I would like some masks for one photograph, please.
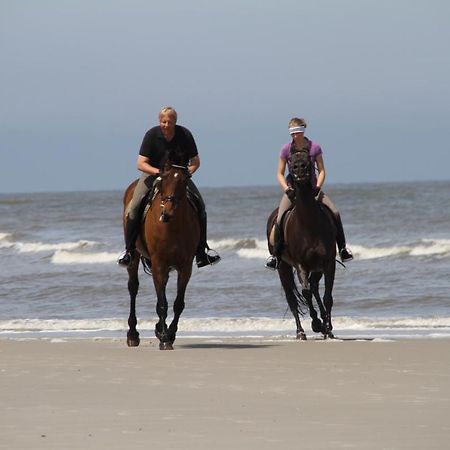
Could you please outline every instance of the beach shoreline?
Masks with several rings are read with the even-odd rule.
[[[310,340],[306,342],[254,338],[198,339],[177,338],[174,351],[159,351],[157,339],[144,339],[139,348],[127,348],[125,339],[0,339],[1,379],[1,425],[0,448],[11,449],[150,448],[162,445],[172,449],[241,448],[248,449],[291,448],[295,446],[311,449],[346,448],[369,449],[438,449],[447,446],[450,429],[447,419],[450,408],[450,341],[446,339],[368,340]]]

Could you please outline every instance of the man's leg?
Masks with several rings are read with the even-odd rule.
[[[215,251],[216,254],[209,254],[207,253],[210,249],[207,243],[207,216],[204,202],[202,197],[199,191],[190,178],[188,185],[188,189],[193,195],[196,201],[198,211],[200,228],[200,238],[196,253],[196,263],[199,268],[203,267],[207,265],[212,265],[218,263],[221,258]]]
[[[125,240],[125,251],[118,260],[118,265],[127,266],[131,263],[135,249],[136,241],[140,231],[141,217],[143,209],[144,201],[148,193],[153,187],[155,177],[143,174],[140,178],[136,186],[130,205],[126,223]]]

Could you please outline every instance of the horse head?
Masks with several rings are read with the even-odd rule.
[[[295,183],[300,185],[304,185],[311,182],[311,173],[312,167],[310,159],[308,150],[304,149],[293,153],[290,159],[289,171]]]
[[[170,162],[165,163],[161,176],[160,188],[161,204],[160,203],[161,209],[160,221],[165,222],[169,222],[174,215],[175,211],[180,203],[186,196],[187,180],[191,177],[187,167],[185,166],[174,164]]]

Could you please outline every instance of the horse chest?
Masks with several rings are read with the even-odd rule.
[[[291,261],[301,261],[300,265],[308,271],[324,271],[324,262],[327,258],[328,253],[325,244],[319,239],[305,239],[305,242],[286,243],[285,250]]]

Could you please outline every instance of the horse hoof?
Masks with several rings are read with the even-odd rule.
[[[172,343],[168,342],[160,342],[159,347],[160,350],[173,350],[173,346]]]
[[[140,343],[140,339],[138,338],[127,338],[127,343],[128,347],[138,347]]]
[[[301,340],[307,340],[307,337],[305,333],[304,332],[301,332],[297,333],[296,339]]]

